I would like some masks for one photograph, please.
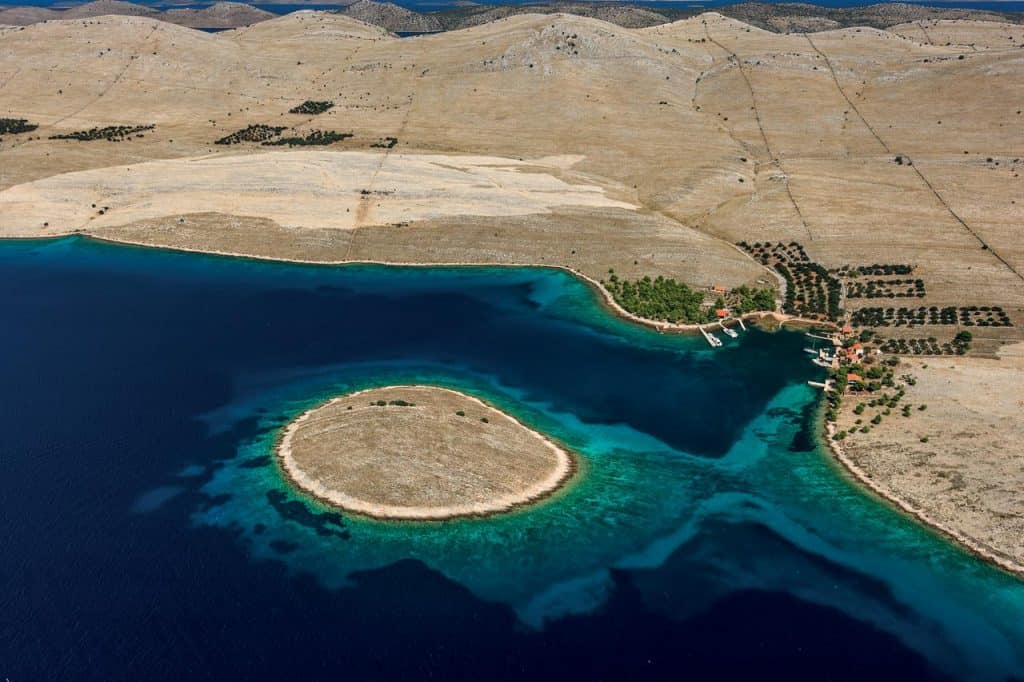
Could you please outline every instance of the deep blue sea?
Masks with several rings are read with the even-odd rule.
[[[0,680],[185,680],[816,679],[1021,679],[1024,671],[1024,582],[987,566],[849,483],[816,443],[815,367],[806,361],[802,334],[750,331],[714,352],[700,339],[660,335],[608,316],[585,285],[562,272],[547,269],[316,267],[142,249],[71,238],[0,243]],[[379,522],[337,513],[291,489],[272,456],[273,439],[284,423],[327,396],[375,385],[416,381],[451,386],[487,399],[581,453],[581,473],[571,487],[541,505],[492,519],[434,523]]]

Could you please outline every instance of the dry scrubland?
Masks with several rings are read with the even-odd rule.
[[[1024,450],[1019,446],[1024,440],[1024,392],[1020,381],[1024,367],[1024,343],[1003,347],[999,359],[980,358],[915,360],[903,363],[896,371],[914,375],[918,381],[908,388],[903,402],[912,406],[910,417],[890,416],[866,434],[859,433],[843,442],[843,450],[854,464],[870,474],[870,480],[888,494],[947,529],[961,536],[976,548],[1017,566],[1024,566]],[[843,430],[854,429],[856,400],[850,399],[836,425]]]
[[[344,395],[303,414],[287,428],[278,449],[283,468],[297,485],[322,500],[348,510],[380,518],[411,519],[441,519],[492,514],[530,503],[552,493],[571,476],[575,463],[569,453],[502,412],[477,399],[452,390],[430,386],[391,386]]]
[[[1020,341],[1024,316],[1024,48],[1020,25],[973,21],[920,21],[885,31],[860,27],[789,36],[771,33],[713,13],[641,30],[568,15],[521,15],[453,32],[404,40],[345,16],[302,12],[213,36],[143,17],[97,17],[0,31],[0,117],[29,119],[37,131],[0,135],[0,236],[40,236],[75,233],[155,245],[322,261],[485,262],[565,264],[598,279],[612,267],[623,277],[666,275],[694,284],[735,286],[767,277],[765,269],[733,245],[737,242],[800,242],[811,260],[825,267],[906,262],[926,284],[926,295],[909,301],[846,300],[847,309],[867,305],[1000,306],[1015,326],[973,328],[975,349],[1006,377],[990,391],[1020,417],[1020,405],[1009,400],[1024,383],[1024,368],[998,356],[1001,345]],[[983,447],[985,457],[956,456],[983,487],[1004,482],[986,462],[1020,455],[1019,440],[978,440],[951,407],[948,436],[920,444],[916,431],[878,433],[865,467],[881,476],[907,443],[937,459]],[[319,129],[352,135],[325,147],[267,147],[254,142],[217,146],[213,141],[255,124],[286,127],[280,135],[299,138]],[[989,524],[973,536],[996,546],[1006,513],[1020,517],[1021,507],[986,502],[977,513],[938,515],[945,524]],[[49,136],[115,125],[156,127],[116,141],[51,140]],[[970,367],[982,360],[945,358],[918,372],[921,390],[938,382],[937,367]],[[887,335],[952,337],[956,326],[886,329]],[[955,395],[967,395],[985,379],[964,368]],[[334,102],[320,114],[288,113],[305,99]],[[911,476],[890,478],[893,494],[916,499]],[[936,490],[935,504],[957,505],[955,494]]]

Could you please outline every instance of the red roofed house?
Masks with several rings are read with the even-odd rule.
[[[847,381],[853,383],[864,382],[861,376],[855,373],[847,373]]]
[[[729,310],[727,309],[719,309],[717,310],[716,311],[716,317],[720,319],[721,319],[725,318],[729,316]]]

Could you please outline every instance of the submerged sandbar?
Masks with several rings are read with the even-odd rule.
[[[323,501],[346,510],[378,518],[434,520],[495,514],[537,501],[558,489],[570,478],[576,466],[573,456],[565,449],[501,411],[472,396],[438,386],[404,385],[370,389],[340,396],[306,412],[286,427],[277,450],[282,466],[289,477],[300,488]]]

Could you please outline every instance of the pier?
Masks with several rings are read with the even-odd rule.
[[[706,331],[705,330],[702,325],[698,325],[699,330],[711,347],[716,348],[722,346],[722,341],[712,334]]]

